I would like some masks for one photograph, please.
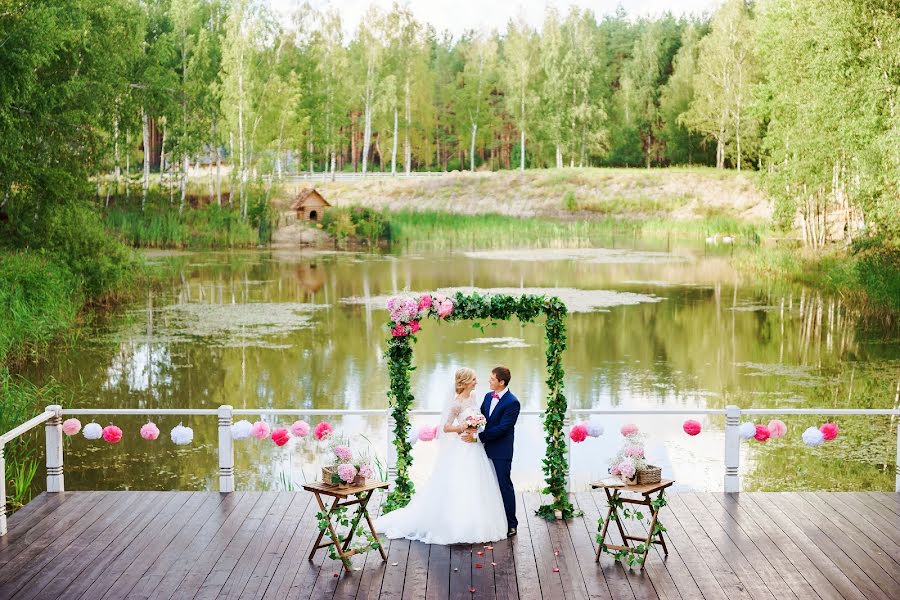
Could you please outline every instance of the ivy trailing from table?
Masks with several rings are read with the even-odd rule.
[[[568,497],[566,487],[568,472],[564,426],[567,403],[564,393],[562,355],[566,347],[565,319],[568,309],[559,298],[534,295],[523,296],[467,294],[457,292],[451,299],[438,294],[426,294],[413,298],[394,297],[387,302],[390,313],[388,347],[386,354],[389,365],[390,386],[388,397],[394,423],[394,444],[397,454],[397,470],[394,488],[387,498],[383,510],[387,512],[406,505],[413,494],[413,485],[408,476],[408,470],[412,462],[411,445],[407,439],[410,426],[409,414],[414,400],[411,390],[410,373],[415,368],[412,363],[412,347],[422,319],[428,317],[449,321],[472,320],[474,327],[483,331],[485,324],[496,325],[497,321],[517,318],[522,322],[532,322],[540,316],[545,316],[547,384],[549,390],[544,418],[546,453],[543,464],[546,485],[542,491],[554,500],[540,507],[536,514],[547,519],[554,519],[559,514],[566,519],[576,516],[577,512]]]
[[[608,547],[603,538],[603,531],[604,519],[601,515],[598,520],[596,540],[600,547],[602,552],[609,554],[616,560],[622,560],[631,567],[642,565],[645,560],[645,552],[648,546],[643,542],[633,546],[631,550],[625,549],[612,549]],[[622,519],[630,519],[640,521],[645,521],[645,513],[639,509],[624,508],[624,502],[618,494],[614,494],[609,501],[609,506],[613,509],[609,516],[610,522],[619,521],[618,510],[622,511]],[[649,537],[652,540],[667,530],[657,518]],[[656,513],[663,507],[667,505],[665,498],[661,495],[649,502]],[[648,527],[652,521],[652,517],[648,521]]]

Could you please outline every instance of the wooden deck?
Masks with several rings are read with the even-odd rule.
[[[385,564],[376,551],[352,558],[355,570],[347,573],[322,550],[312,562],[306,558],[316,534],[315,505],[308,493],[71,492],[40,496],[10,518],[9,535],[0,540],[0,599],[245,598],[496,598],[715,599],[900,599],[900,493],[814,493],[672,494],[660,517],[667,529],[668,559],[654,546],[644,573],[624,568],[604,554],[599,565],[594,562],[597,517],[606,507],[602,493],[579,493],[573,497],[586,516],[567,522],[546,522],[532,516],[541,499],[534,493],[519,496],[519,536],[493,544],[493,551],[480,546],[431,546],[409,541],[386,541],[389,557]]]

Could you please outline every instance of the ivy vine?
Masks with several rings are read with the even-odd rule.
[[[553,498],[553,502],[541,506],[536,513],[545,519],[555,519],[557,512],[567,519],[576,516],[577,512],[568,497],[566,488],[569,466],[566,459],[566,445],[564,433],[564,420],[567,409],[567,402],[564,392],[562,355],[566,347],[565,319],[568,309],[559,298],[534,295],[523,296],[467,294],[457,292],[452,299],[453,311],[443,319],[449,321],[474,320],[473,326],[483,331],[484,323],[495,325],[497,321],[510,319],[516,317],[522,322],[529,323],[541,316],[545,317],[547,384],[549,390],[543,424],[546,438],[546,453],[542,463],[546,484],[542,491]],[[397,471],[394,488],[388,496],[383,509],[385,513],[408,504],[414,490],[407,473],[412,462],[411,452],[412,447],[407,438],[410,426],[409,414],[414,400],[411,390],[410,373],[414,370],[412,346],[416,337],[415,332],[398,336],[389,333],[387,355],[390,380],[388,399],[394,421],[393,442],[397,452]],[[393,329],[396,323],[388,322],[388,330]],[[427,316],[438,316],[432,309]]]
[[[329,525],[329,519],[334,519],[334,525],[354,530],[358,539],[362,537],[363,541],[355,543],[350,547],[360,553],[379,548],[380,543],[366,528],[356,529],[363,515],[363,507],[359,505],[353,516],[352,523],[346,506],[335,507],[331,512],[325,511],[319,511],[315,514],[319,531],[325,532]],[[328,547],[329,557],[334,560],[343,560],[333,544]],[[347,538],[338,538],[342,540]]]
[[[601,515],[598,520],[596,540],[603,552],[611,555],[614,559],[623,561],[631,567],[642,565],[646,559],[644,555],[647,545],[642,542],[629,549],[609,549],[603,538],[603,531],[604,519]],[[641,509],[624,508],[624,502],[616,492],[609,500],[609,506],[614,509],[609,516],[610,522],[628,519],[644,521],[647,516]],[[650,535],[651,540],[667,530],[657,518]],[[661,495],[651,501],[651,505],[656,512],[668,503],[662,495]],[[623,511],[620,519],[618,514],[619,510]],[[652,519],[647,519],[649,524]]]

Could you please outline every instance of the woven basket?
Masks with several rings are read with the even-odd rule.
[[[365,485],[367,480],[358,474],[356,476],[351,485],[343,481],[339,476],[336,468],[330,467],[322,467],[322,482],[328,486],[341,489],[346,488]]]
[[[636,473],[637,475],[638,484],[641,485],[659,483],[661,480],[661,467],[649,465]]]

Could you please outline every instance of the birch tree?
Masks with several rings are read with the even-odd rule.
[[[496,75],[497,53],[497,44],[495,40],[482,34],[475,34],[462,49],[465,65],[461,74],[460,90],[458,101],[460,113],[464,116],[470,128],[469,137],[469,148],[470,170],[475,171],[475,149],[479,126],[489,121],[489,102]]]
[[[520,14],[516,20],[509,22],[503,47],[503,55],[500,71],[500,77],[503,84],[506,109],[510,114],[515,115],[515,122],[519,131],[520,143],[519,169],[524,172],[526,161],[526,139],[527,119],[531,107],[534,103],[534,95],[531,86],[533,78],[532,63],[536,56],[535,49],[536,35],[525,20],[524,15]]]

